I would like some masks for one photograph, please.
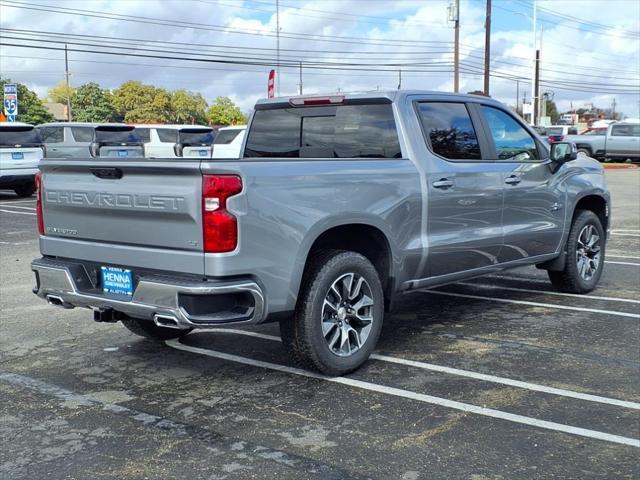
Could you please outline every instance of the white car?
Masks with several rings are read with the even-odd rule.
[[[244,138],[246,130],[246,124],[241,126],[233,126],[220,128],[213,143],[213,158],[240,158],[241,148]]]
[[[11,189],[20,197],[29,197],[35,192],[35,176],[38,171],[38,164],[44,156],[43,143],[38,131],[32,125],[19,122],[1,122],[0,127],[0,189]]]
[[[150,124],[146,125],[136,125],[135,130],[144,142],[146,158],[211,158],[212,146],[215,135],[211,127],[196,125],[175,125]]]

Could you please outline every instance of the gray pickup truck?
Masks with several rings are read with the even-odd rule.
[[[604,268],[605,245],[610,224],[610,199],[600,163],[576,153],[574,144],[557,143],[549,147],[503,104],[484,97],[413,91],[396,91],[359,94],[271,99],[258,102],[248,128],[241,159],[154,159],[120,158],[45,159],[40,167],[37,213],[42,258],[33,261],[37,295],[56,307],[90,307],[96,321],[119,321],[136,334],[159,340],[181,337],[192,330],[279,321],[284,346],[298,364],[333,376],[354,370],[368,358],[380,335],[384,314],[408,291],[433,287],[508,268],[532,264],[548,270],[551,281],[559,290],[580,293],[594,289]]]
[[[605,132],[595,132],[594,134],[576,135],[568,135],[564,137],[562,141],[575,143],[579,152],[594,158],[608,160],[606,161],[631,159],[636,161],[640,161],[640,123],[624,122],[610,124]]]

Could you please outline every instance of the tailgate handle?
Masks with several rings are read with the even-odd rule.
[[[90,168],[91,173],[95,176],[99,178],[106,179],[118,179],[122,178],[123,174],[122,170],[118,168],[112,167],[102,167],[98,168]]]

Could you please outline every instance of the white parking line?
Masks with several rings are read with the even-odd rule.
[[[606,261],[603,263],[608,264],[624,265],[631,266],[640,266],[640,263],[625,262],[613,261]]]
[[[433,364],[373,353],[370,358],[385,362],[400,364],[427,370],[431,370],[454,375],[466,377],[489,382],[512,386],[533,391],[537,391],[554,395],[623,407],[627,408],[640,410],[640,403],[627,401],[567,390],[502,377]],[[242,335],[258,338],[271,341],[280,342],[282,338],[275,336],[249,331],[221,328],[214,331],[218,333],[226,333]]]
[[[612,232],[612,235],[618,236],[629,237],[640,237],[640,234],[632,233],[622,233]]]
[[[640,256],[619,255],[612,254],[611,252],[607,252],[607,257],[622,258],[636,259],[640,259]]]
[[[510,287],[499,285],[492,285],[476,283],[463,282],[459,282],[455,285],[459,285],[483,288],[523,292],[550,295],[572,297],[586,299],[621,302],[639,304],[640,304],[640,300],[627,299],[616,297],[609,297],[581,294],[575,294],[553,291],[529,289]]]
[[[16,214],[29,215],[36,216],[36,213],[24,212],[14,211],[2,209],[0,209],[0,212],[2,212]]]
[[[483,300],[499,302],[503,303],[516,304],[555,309],[587,312],[596,313],[633,318],[640,318],[640,314],[613,311],[609,310],[595,309],[581,307],[577,307],[537,302],[533,302],[521,300],[517,300],[494,297],[489,297],[478,295],[463,294],[459,293],[438,291],[434,290],[414,290],[414,292],[419,291],[440,295]]]
[[[640,230],[634,229],[616,229],[612,230],[612,233],[621,233],[619,232],[626,233],[636,233],[640,234]]]
[[[281,372],[320,380],[412,400],[485,416],[559,432],[567,433],[629,446],[640,447],[640,440],[572,426],[542,420],[492,409],[415,392],[344,377],[328,377],[297,368],[248,358],[222,352],[185,345],[176,340],[169,340],[165,343],[173,348],[222,360]]]
[[[35,212],[36,208],[34,207],[20,206],[16,205],[12,205],[8,208],[15,209],[19,209],[34,210]],[[2,206],[1,203],[0,206]]]
[[[30,200],[26,200],[10,201],[0,201],[0,206],[4,205],[8,205],[26,203],[34,203],[35,205],[36,200],[34,199]]]

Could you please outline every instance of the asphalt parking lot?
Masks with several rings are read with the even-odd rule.
[[[387,315],[377,354],[358,373],[335,379],[316,376],[290,366],[279,343],[277,323],[246,331],[235,329],[190,334],[179,343],[155,344],[135,337],[119,324],[95,324],[88,310],[64,310],[51,307],[33,296],[29,263],[38,253],[33,200],[20,200],[10,193],[0,193],[0,436],[0,478],[15,479],[312,479],[537,479],[640,478],[640,170],[608,171],[613,200],[614,233],[609,243],[605,271],[598,289],[585,297],[554,293],[545,273],[531,266],[403,297],[394,313]]]

